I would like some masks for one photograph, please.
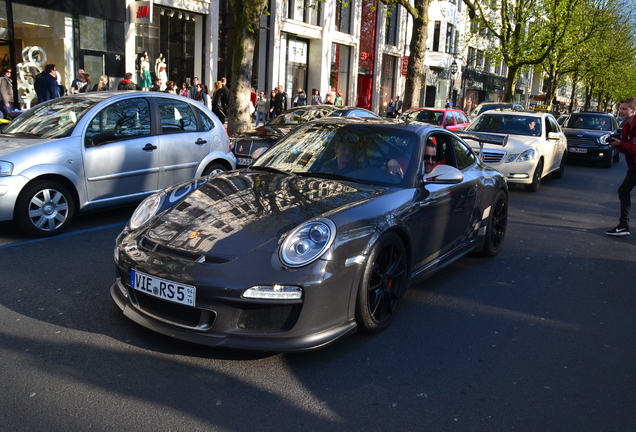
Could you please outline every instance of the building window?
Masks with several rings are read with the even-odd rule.
[[[454,51],[454,36],[455,32],[454,25],[449,23],[447,24],[446,41],[446,52],[452,54]]]
[[[476,57],[476,68],[481,69],[483,68],[484,62],[484,51],[482,50],[477,50]]]
[[[318,26],[320,25],[321,2],[317,2],[312,0],[304,0],[303,7],[303,22],[313,25]]]
[[[351,34],[351,2],[345,2],[337,0],[336,5],[335,26],[337,31],[344,33]]]
[[[398,40],[398,33],[399,13],[399,9],[397,4],[393,4],[388,6],[386,10],[387,23],[386,27],[385,40],[385,45],[397,46]]]
[[[101,19],[84,16],[79,16],[80,38],[80,48],[84,50],[102,51],[106,51],[106,43],[107,39],[106,32],[106,21]]]
[[[439,21],[435,21],[434,26],[433,40],[433,44],[432,51],[439,51],[440,40],[441,26],[441,22]]]
[[[348,95],[351,58],[351,47],[333,43],[332,46],[332,57],[330,79],[330,88],[334,90],[337,94],[340,90],[343,94],[343,105],[349,105]]]
[[[476,54],[476,49],[472,47],[468,47],[468,52],[467,67],[470,68],[474,69],[475,68]]]

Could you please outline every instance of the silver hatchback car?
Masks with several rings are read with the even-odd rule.
[[[64,97],[45,102],[25,112],[5,128],[0,136],[0,222],[13,220],[20,229],[33,236],[44,237],[59,234],[68,226],[75,213],[137,202],[154,192],[197,177],[234,169],[235,163],[226,131],[216,116],[200,103],[180,96],[150,92],[94,92]]]

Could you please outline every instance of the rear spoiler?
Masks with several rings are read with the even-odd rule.
[[[480,148],[479,152],[479,156],[480,160],[484,160],[483,152],[483,148],[484,144],[489,144],[500,145],[502,148],[505,147],[508,141],[508,135],[502,136],[488,133],[472,132],[465,132],[456,132],[454,133],[463,139],[473,140],[478,142]]]

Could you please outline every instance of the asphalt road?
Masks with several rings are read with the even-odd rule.
[[[322,350],[299,354],[258,354],[201,347],[151,333],[125,318],[107,293],[114,279],[113,248],[115,239],[132,208],[84,217],[65,236],[35,241],[23,237],[10,227],[0,227],[0,431],[300,431],[636,431],[636,234],[628,238],[610,238],[602,232],[617,223],[618,205],[616,190],[626,169],[623,161],[610,169],[568,164],[563,180],[546,179],[537,194],[511,189],[509,230],[503,250],[496,259],[464,258],[406,293],[395,321],[386,331],[376,336],[353,335]]]

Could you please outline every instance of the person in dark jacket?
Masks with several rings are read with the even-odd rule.
[[[280,115],[282,112],[286,111],[288,106],[287,101],[287,94],[285,93],[282,85],[277,86],[277,93],[275,99],[275,109],[276,115]]]
[[[132,81],[133,74],[131,73],[126,73],[124,79],[120,82],[118,86],[118,90],[141,90],[141,87],[140,87]]]
[[[99,79],[99,81],[94,87],[93,85],[92,91],[108,91],[109,89],[109,79],[107,75],[101,75]]]
[[[57,81],[57,72],[55,64],[47,64],[43,73],[38,76],[35,82],[35,89],[38,99],[38,103],[40,103],[60,97],[59,87]]]

